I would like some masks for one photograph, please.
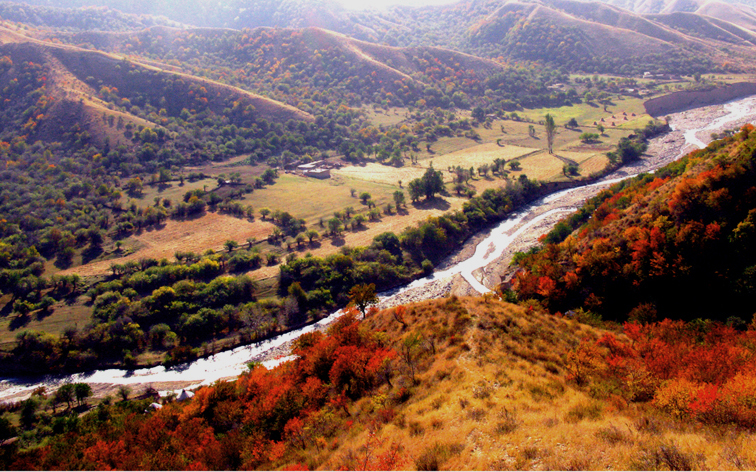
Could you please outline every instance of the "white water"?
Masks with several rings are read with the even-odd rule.
[[[31,379],[3,379],[0,383],[0,400],[15,397],[20,394],[28,394],[41,385],[53,390],[64,383],[79,382],[126,385],[178,381],[195,383],[188,388],[210,384],[220,379],[236,377],[246,369],[249,362],[266,352],[282,346],[303,334],[328,325],[340,316],[342,312],[335,312],[316,323],[271,339],[236,348],[174,368],[157,367],[135,370],[109,369],[65,376],[50,376]],[[487,265],[497,259],[517,237],[553,214],[575,211],[575,203],[568,197],[576,195],[584,198],[633,175],[625,175],[619,178],[612,176],[591,185],[557,192],[527,206],[494,228],[486,238],[477,245],[474,255],[452,267],[415,281],[403,287],[379,295],[383,305],[391,306],[393,299],[406,292],[460,274],[476,290],[482,294],[491,290],[472,275],[474,271]],[[753,117],[756,112],[756,96],[731,102],[723,106],[726,114],[708,123],[683,131],[686,144],[694,145],[702,148],[706,145],[697,135],[702,132],[718,130],[727,125],[734,126],[743,124],[742,120],[747,117]],[[262,363],[269,368],[288,360],[291,355]],[[547,209],[562,201],[564,206]],[[671,128],[678,130],[678,126],[674,119]],[[644,168],[644,173],[654,169]]]

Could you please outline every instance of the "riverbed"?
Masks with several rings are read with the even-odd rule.
[[[459,250],[440,265],[434,274],[392,291],[380,294],[379,309],[427,299],[446,297],[451,293],[462,294],[485,293],[496,287],[511,272],[509,266],[514,254],[536,245],[538,237],[547,232],[561,219],[577,208],[588,198],[621,180],[640,173],[652,171],[711,141],[711,134],[756,121],[756,95],[725,104],[704,107],[670,115],[672,132],[652,140],[643,158],[607,176],[597,183],[555,193],[530,204],[491,230],[474,236]],[[284,334],[272,339],[226,351],[174,368],[157,367],[133,370],[111,369],[64,376],[52,376],[23,379],[5,379],[0,382],[0,401],[16,401],[27,397],[36,388],[44,386],[52,390],[65,383],[84,382],[91,384],[100,395],[113,394],[120,385],[129,385],[135,394],[150,386],[166,392],[182,388],[194,388],[220,380],[234,378],[246,369],[249,362],[261,362],[269,368],[288,359],[291,342],[305,332],[324,329],[341,314],[336,311],[326,318],[307,327]]]

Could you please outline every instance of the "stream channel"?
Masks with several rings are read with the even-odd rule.
[[[608,175],[597,183],[556,192],[526,206],[489,231],[477,245],[472,256],[460,262],[448,263],[429,276],[393,290],[379,294],[379,307],[384,308],[420,300],[447,296],[453,278],[460,276],[477,292],[486,293],[499,282],[499,274],[509,263],[514,252],[525,250],[537,243],[537,238],[550,230],[557,221],[580,206],[584,201],[615,183],[643,172],[650,172],[711,141],[711,133],[740,126],[748,122],[756,122],[756,95],[723,104],[698,108],[670,115],[670,124],[673,131],[650,141],[648,150],[641,160],[624,167]],[[8,378],[0,380],[0,401],[17,401],[26,397],[36,388],[43,386],[50,391],[65,383],[84,382],[91,384],[124,385],[140,385],[182,383],[187,388],[210,384],[220,379],[234,378],[246,370],[249,362],[262,360],[264,365],[269,368],[288,359],[288,347],[293,340],[305,333],[324,328],[341,315],[340,310],[315,323],[270,339],[226,351],[179,366],[168,368],[162,366],[134,370],[108,369],[69,375],[56,375],[21,378]]]

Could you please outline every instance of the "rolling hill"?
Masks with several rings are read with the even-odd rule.
[[[733,137],[718,141],[656,172],[618,185],[594,198],[580,212],[558,226],[547,238],[544,249],[522,257],[520,265],[524,270],[517,277],[515,285],[522,297],[543,299],[552,310],[587,309],[614,320],[637,319],[650,320],[667,317],[682,319],[706,318],[741,323],[753,315],[754,265],[756,258],[751,241],[755,210],[753,179],[754,165],[751,151],[756,141],[752,126],[748,125]],[[703,294],[699,297],[680,297],[682,292]]]
[[[564,0],[530,2],[489,0],[464,0],[454,4],[420,8],[396,7],[384,12],[347,11],[326,2],[257,2],[248,8],[232,2],[224,8],[198,16],[196,12],[208,10],[209,3],[196,1],[181,12],[172,12],[169,5],[157,1],[149,7],[138,3],[123,7],[125,12],[158,13],[188,24],[239,29],[261,27],[296,28],[317,27],[338,32],[359,40],[396,46],[435,46],[484,57],[524,61],[535,60],[577,71],[640,74],[650,69],[663,73],[689,74],[724,69],[735,71],[751,68],[748,58],[752,47],[748,8],[730,4],[715,6],[694,4],[625,5],[613,6],[601,3]],[[89,2],[73,2],[68,6],[81,6]],[[119,7],[104,1],[109,8]],[[626,63],[614,61],[621,56]]]
[[[289,120],[314,121],[312,116],[285,104],[226,85],[149,65],[132,62],[106,53],[35,40],[4,28],[0,28],[0,55],[8,57],[13,64],[35,63],[40,65],[44,73],[45,89],[52,103],[36,132],[38,137],[50,140],[60,139],[63,128],[73,122],[82,125],[100,145],[108,138],[113,144],[130,142],[124,135],[127,123],[144,126],[157,127],[165,123],[157,116],[136,116],[129,107],[115,108],[103,98],[102,88],[118,90],[122,98],[141,96],[141,100],[161,105],[168,116],[178,116],[183,109],[196,106],[191,97],[194,89],[204,89],[207,100],[203,104],[208,112],[220,114],[234,102],[243,107],[253,106],[257,117],[277,122],[284,122]],[[100,117],[103,113],[112,115],[125,123],[116,130],[104,125]],[[3,80],[8,84],[20,71],[12,67],[4,75]]]

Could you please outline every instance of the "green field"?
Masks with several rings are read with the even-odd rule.
[[[325,220],[330,219],[335,211],[340,211],[350,206],[358,213],[368,211],[367,205],[363,205],[359,197],[361,193],[368,192],[379,207],[393,201],[393,192],[399,189],[398,185],[390,185],[343,177],[339,177],[323,180],[308,178],[292,174],[281,174],[275,184],[264,189],[258,190],[244,196],[242,202],[252,206],[257,210],[266,207],[272,210],[286,211],[298,218],[304,219],[308,226],[318,223],[321,218]],[[351,197],[351,188],[356,190],[355,196]]]

